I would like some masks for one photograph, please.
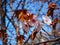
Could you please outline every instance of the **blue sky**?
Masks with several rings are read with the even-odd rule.
[[[6,31],[8,35],[8,42],[7,43],[9,43],[10,42],[13,45],[14,44],[15,45],[16,43],[15,37],[16,37],[16,32],[14,28],[10,22],[8,28]],[[38,13],[38,11],[41,5],[42,5],[42,2],[37,3],[39,2],[29,3],[25,5],[25,7],[24,8],[27,9],[32,14],[32,13],[35,15]],[[40,11],[39,17],[37,18],[42,21],[42,16],[43,14],[46,14],[48,8],[48,5],[47,2],[46,3],[45,2],[43,7],[42,10]],[[51,29],[51,27],[48,26],[45,23],[43,27],[47,32],[51,32],[52,29]],[[15,2],[12,4],[13,10],[15,10],[17,6],[17,3],[19,3],[20,0],[15,0]],[[11,10],[8,4],[10,3],[10,1],[8,1],[8,3],[7,3],[7,9],[8,11],[11,11]],[[7,14],[11,20],[12,12],[7,12]],[[26,37],[28,37],[29,34],[31,34],[31,32],[29,31],[28,34],[25,34]],[[9,20],[6,18],[6,27],[9,21]],[[20,6],[18,7],[18,9],[21,9],[22,5],[20,4]],[[29,2],[30,0],[26,0],[26,3]],[[2,41],[0,40],[0,44],[2,45]],[[15,18],[15,23],[17,23]],[[32,30],[32,28],[30,30]],[[59,2],[59,1],[58,1]],[[34,27],[33,27],[34,28]]]

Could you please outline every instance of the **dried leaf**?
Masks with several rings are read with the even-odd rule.
[[[27,22],[33,18],[33,14],[29,15],[24,16],[24,18]]]
[[[52,22],[51,24],[54,25],[58,22],[58,18],[55,18]]]
[[[29,15],[31,14],[26,10],[16,10],[15,12],[17,16],[17,19],[22,21],[22,22],[26,21],[29,22],[27,21],[33,18],[33,14]]]
[[[48,8],[52,8],[55,9],[57,7],[55,3],[49,3]]]
[[[33,14],[31,14],[30,16],[29,14],[29,19],[32,19],[33,18]]]
[[[23,16],[18,20],[21,20],[23,23],[24,21],[25,20]]]
[[[53,26],[53,29],[56,29],[56,25],[58,21],[58,18],[56,18],[52,21],[51,25]]]
[[[33,41],[35,39],[37,32],[38,31],[34,30],[31,35],[30,37]]]
[[[22,16],[26,14],[27,12],[27,10],[16,10],[15,13],[17,17],[18,20],[20,20]]]
[[[47,16],[53,16],[53,13],[54,9],[50,9],[52,8],[48,9],[47,14]]]
[[[33,18],[33,14],[29,15],[31,14],[26,10],[19,10],[15,11],[15,12],[17,16],[17,19],[22,21],[23,23],[24,21],[25,19],[28,23],[28,20]]]
[[[57,7],[55,3],[49,3],[48,8],[49,8],[47,12],[47,16],[53,16],[53,13],[54,9],[58,8]]]
[[[18,40],[21,42],[19,43],[23,43],[24,36],[22,35],[21,35],[17,37],[17,41]]]
[[[2,38],[2,33],[0,31],[0,38]]]
[[[25,21],[26,20],[27,21],[28,19],[29,21],[29,19],[28,15],[23,15]]]
[[[16,10],[15,13],[17,16],[22,12],[24,14],[26,14],[27,10]]]

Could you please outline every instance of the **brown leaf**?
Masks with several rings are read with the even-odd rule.
[[[24,36],[22,35],[21,35],[17,37],[17,41],[18,40],[21,42],[19,43],[23,43]]]
[[[22,14],[26,14],[27,10],[17,10],[16,9],[15,14],[18,15],[22,12],[24,13]]]
[[[47,16],[53,16],[53,13],[54,9],[49,8],[47,12]]]
[[[1,39],[3,35],[2,32],[1,34],[2,30],[0,30],[0,37]]]
[[[2,38],[2,33],[0,31],[0,38]]]
[[[34,30],[31,35],[30,37],[33,41],[35,39],[37,31],[35,30]]]
[[[55,3],[49,3],[48,8],[49,8],[47,12],[47,16],[52,16],[53,18],[53,13],[54,9],[58,8],[57,7]]]
[[[56,18],[52,21],[52,25],[54,25],[58,22],[58,18]]]
[[[58,18],[56,18],[52,21],[51,25],[53,26],[53,29],[57,28],[56,27],[57,21],[58,23]]]
[[[33,14],[31,14],[30,16],[29,14],[29,19],[32,19],[33,18]]]
[[[23,23],[25,19],[24,20],[24,16],[23,16],[20,18],[18,19],[21,20]]]
[[[57,7],[55,3],[49,3],[48,8],[56,8]]]
[[[33,18],[33,14],[29,15],[24,15],[24,18],[27,22]]]
[[[27,10],[16,10],[15,13],[17,17],[18,20],[20,20],[22,16],[26,14]]]
[[[24,20],[28,21],[28,20],[33,18],[33,14],[29,15],[31,14],[26,10],[16,10],[15,13],[17,17],[17,19],[22,21],[23,23]]]

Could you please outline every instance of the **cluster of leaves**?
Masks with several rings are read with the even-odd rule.
[[[25,19],[27,22],[28,20],[33,18],[33,14],[29,15],[31,14],[26,10],[16,10],[15,12],[19,21],[20,19],[23,23]]]
[[[31,35],[30,36],[31,39],[34,40],[36,36],[37,32],[39,32],[39,31],[42,27],[42,26],[44,23],[51,26],[52,24],[54,30],[58,21],[58,18],[56,18],[52,21],[49,17],[49,16],[53,17],[53,12],[57,7],[55,3],[51,3],[48,5],[48,9],[47,14],[45,17],[44,15],[42,16],[43,20],[43,21],[42,23],[39,19],[38,21],[38,17],[37,17],[32,14],[31,14],[26,10],[16,10],[15,13],[18,20],[19,21],[23,22],[22,23],[22,28],[23,28],[25,33],[27,33],[29,30],[29,28],[34,27],[35,27],[33,30]],[[24,36],[25,35],[21,35],[16,39],[20,40],[21,44],[23,42]],[[45,43],[43,44],[45,45]]]
[[[48,8],[49,8],[47,12],[47,16],[51,16],[53,20],[53,13],[55,9],[58,9],[56,4],[54,3],[49,3]],[[52,21],[51,26],[52,24],[54,31],[56,29],[56,25],[58,22],[58,18],[57,17]]]
[[[39,19],[38,21],[38,16],[37,18],[35,14],[35,17],[32,13],[31,15],[27,10],[17,10],[15,11],[18,21],[22,22],[22,27],[25,33],[27,33],[31,27],[35,27],[30,35],[30,39],[34,40],[36,36],[37,33],[39,32],[43,25],[43,21],[42,23]],[[44,16],[44,14],[42,17],[44,21],[44,23],[47,23],[45,24],[50,25],[52,21],[51,20],[48,16]],[[24,35],[21,35],[16,39],[20,41],[20,43],[22,43],[24,39]],[[47,21],[47,19],[48,19],[48,20]]]
[[[33,28],[32,34],[30,36],[31,39],[34,40],[38,31],[41,29],[42,25],[42,23],[41,22],[37,20],[36,15],[35,17],[32,13],[31,15],[27,10],[17,10],[15,11],[18,21],[21,21],[22,23],[22,27],[25,33],[27,33],[29,30],[29,28],[34,27],[36,28],[34,30]],[[18,41],[19,39],[21,43],[24,38],[24,36],[20,35],[18,39]]]

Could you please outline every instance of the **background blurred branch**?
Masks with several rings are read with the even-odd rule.
[[[39,45],[39,44],[51,42],[55,42],[60,40],[60,36],[59,38],[49,40],[42,42],[34,44],[35,45]]]

